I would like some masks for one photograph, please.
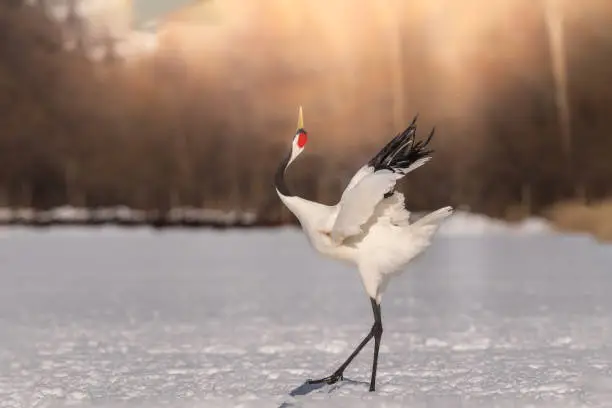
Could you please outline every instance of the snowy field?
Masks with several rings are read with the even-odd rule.
[[[371,309],[355,269],[316,256],[298,230],[201,231],[103,228],[0,229],[0,408],[72,406],[126,408],[184,407],[273,407],[286,406],[345,407],[612,407],[612,246],[600,245],[588,237],[559,235],[534,220],[516,230],[478,218],[460,214],[446,224],[429,252],[391,285],[382,302],[384,331],[379,365],[378,390],[373,394],[367,392],[372,352],[370,344],[345,373],[349,379],[337,389],[311,394],[295,402],[287,394],[305,380],[330,374],[369,330],[372,322]]]

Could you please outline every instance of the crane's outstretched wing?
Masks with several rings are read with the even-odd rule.
[[[433,136],[433,130],[425,141],[415,142],[416,128],[416,117],[408,128],[389,142],[385,147],[354,175],[341,197],[338,207],[338,213],[331,231],[330,236],[335,243],[340,244],[345,238],[362,232],[361,226],[372,216],[377,205],[394,189],[396,182],[407,174],[429,161],[432,151],[426,148]]]

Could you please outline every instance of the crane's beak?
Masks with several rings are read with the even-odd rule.
[[[303,110],[301,105],[299,108],[298,120],[297,125],[297,130],[302,129],[303,129],[304,125],[303,120]]]

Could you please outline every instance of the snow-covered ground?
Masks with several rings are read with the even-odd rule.
[[[0,225],[30,225],[34,224],[53,225],[82,225],[102,223],[115,224],[119,223],[135,225],[148,225],[161,214],[156,211],[144,211],[123,206],[98,208],[92,209],[67,206],[62,206],[47,210],[35,210],[31,208],[12,208],[0,207]],[[254,225],[257,221],[257,212],[250,210],[238,211],[188,207],[176,207],[165,213],[165,221],[171,225],[178,225],[182,222],[191,222],[203,225],[224,226],[230,227],[239,225],[246,226]]]
[[[0,407],[58,407],[63,406],[147,408],[162,407],[277,407],[291,401],[286,394],[307,379],[329,374],[345,358],[371,327],[371,310],[355,269],[316,256],[297,229],[232,231],[127,229],[107,228],[54,228],[47,230],[0,228]],[[333,392],[311,394],[296,405],[324,407],[612,407],[612,247],[599,244],[587,237],[558,235],[539,221],[530,221],[515,229],[461,213],[444,227],[430,251],[391,285],[383,300],[384,333],[379,368],[377,393],[366,392],[372,355],[370,344],[345,373],[352,380]]]

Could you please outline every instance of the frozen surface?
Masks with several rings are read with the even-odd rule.
[[[316,256],[296,229],[227,232],[99,228],[34,230],[0,228],[0,407],[59,407],[63,406],[147,408],[162,407],[277,407],[288,400],[287,393],[306,379],[329,374],[364,336],[373,321],[369,304],[355,269]],[[311,394],[300,402],[306,407],[607,407],[612,406],[612,247],[600,245],[588,238],[557,235],[533,222],[521,232],[501,228],[466,228],[473,224],[460,217],[447,225],[430,251],[392,284],[383,299],[384,333],[379,366],[378,392],[366,393],[372,354],[369,345],[345,374],[352,380],[332,393]]]

